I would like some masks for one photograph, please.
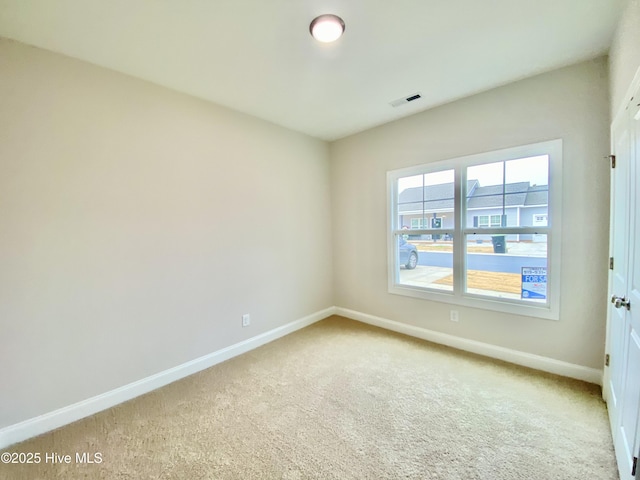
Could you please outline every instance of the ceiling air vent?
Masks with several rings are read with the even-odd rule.
[[[393,101],[389,103],[391,106],[396,107],[403,105],[421,98],[421,94],[420,93],[416,93]]]

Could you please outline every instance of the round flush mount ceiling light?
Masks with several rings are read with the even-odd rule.
[[[332,14],[326,14],[316,17],[311,23],[309,29],[312,36],[317,40],[324,43],[329,43],[334,41],[341,37],[345,29],[345,22],[339,17]]]

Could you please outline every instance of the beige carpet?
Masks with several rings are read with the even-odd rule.
[[[333,317],[277,341],[164,388],[61,429],[7,449],[12,452],[52,452],[75,456],[76,452],[102,453],[102,464],[38,465],[0,465],[0,478],[5,479],[346,479],[476,479],[605,480],[618,478],[604,404],[598,387],[474,356],[337,317]]]

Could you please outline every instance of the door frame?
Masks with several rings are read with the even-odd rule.
[[[640,99],[640,68],[639,66],[625,96],[625,102],[621,105],[613,119],[610,132],[611,142],[611,151],[615,156],[620,154],[616,149],[616,142],[615,132],[622,122],[629,122],[627,110],[632,100]],[[614,201],[616,197],[615,184],[615,177],[611,173],[610,182],[610,210],[609,255],[613,258],[614,234],[613,223],[615,218],[614,213]],[[605,349],[605,355],[612,354],[612,322],[616,321],[613,315],[613,309],[609,304],[607,311]],[[609,408],[611,401],[609,389],[611,378],[611,369],[604,363],[602,383],[602,395]],[[610,408],[608,413],[614,442],[614,449],[616,446],[617,431],[619,419],[612,416],[612,411]],[[614,270],[610,269],[608,275],[607,301],[615,294],[613,290],[614,284]],[[629,176],[627,196],[633,202],[640,193],[633,190],[632,186],[635,182],[635,177]],[[632,428],[635,432],[635,438],[632,455],[634,456],[640,434],[640,421]],[[626,453],[616,451],[616,460],[620,470],[626,459]],[[632,245],[628,245],[630,249],[626,252],[627,258],[621,259],[614,258],[614,262],[624,261],[629,262],[629,257]],[[635,162],[636,168],[638,164],[637,157],[640,153],[635,151],[635,157],[628,160]],[[621,478],[625,480],[632,477],[620,471]],[[627,234],[630,239],[633,235],[631,229]],[[612,360],[626,362],[626,359],[616,359]],[[639,404],[631,407],[640,409],[640,401]],[[633,169],[634,175],[639,175],[638,171]],[[620,410],[616,410],[616,416],[621,414]],[[628,174],[632,172],[630,163]],[[630,276],[627,270],[627,282]],[[626,214],[632,215],[631,209]],[[622,445],[617,445],[618,451]],[[627,208],[631,208],[630,201]],[[628,262],[627,268],[631,267]],[[619,405],[618,409],[624,406]]]
[[[610,151],[615,152],[614,137],[614,128],[621,120],[621,118],[624,114],[629,101],[627,100],[621,105],[613,118],[610,127]],[[639,65],[631,83],[628,88],[624,98],[631,99],[637,91],[640,96],[640,67]],[[609,339],[611,316],[611,309],[607,308],[606,328],[605,349],[605,353],[609,354],[609,349],[610,337]],[[604,365],[602,383],[603,387],[602,391],[603,399],[607,402],[607,390],[604,388],[609,380],[609,369]],[[608,270],[608,277],[607,300],[612,296],[613,280],[612,270]],[[613,233],[610,223],[609,230],[609,256],[612,257],[613,239]],[[613,211],[613,205],[610,201],[610,220],[611,222]],[[610,177],[610,183],[611,189],[613,188],[612,177]],[[614,198],[612,189],[610,192],[610,199]]]

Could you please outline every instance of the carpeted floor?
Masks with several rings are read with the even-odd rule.
[[[52,452],[72,455],[72,464],[0,465],[0,479],[351,479],[475,479],[608,480],[618,479],[605,405],[597,386],[541,373],[449,349],[334,316],[253,351],[161,389],[48,434],[7,449],[11,452]],[[75,452],[100,453],[102,463],[76,464]]]

